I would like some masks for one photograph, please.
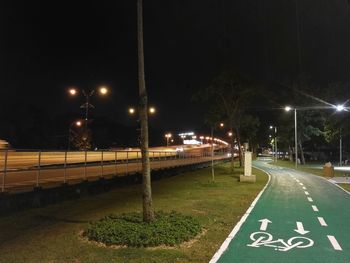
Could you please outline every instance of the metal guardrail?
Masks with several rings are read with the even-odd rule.
[[[100,178],[111,176],[123,176],[141,171],[141,154],[140,150],[111,150],[89,151],[49,151],[11,150],[8,149],[4,150],[0,150],[0,164],[1,192],[31,190],[36,187],[43,187],[61,184],[72,183],[76,183],[87,180],[94,180]],[[151,164],[151,170],[163,169],[173,167],[193,164],[215,160],[219,160],[228,157],[226,149],[220,149],[212,156],[211,150],[205,149],[192,149],[194,150],[180,152],[167,150],[159,151],[149,151],[149,155]]]

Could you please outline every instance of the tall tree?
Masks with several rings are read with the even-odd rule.
[[[142,169],[142,174],[143,182],[142,180],[143,202],[143,220],[146,222],[150,222],[154,220],[154,211],[152,198],[151,183],[150,163],[149,156],[149,147],[148,124],[148,101],[146,87],[145,83],[144,58],[143,35],[143,0],[137,0],[137,17],[138,21],[137,25],[138,29],[138,69],[139,91],[139,112],[141,131],[141,141]]]
[[[253,87],[257,88],[249,78],[249,77],[234,70],[227,70],[220,73],[212,82],[212,84],[203,91],[200,91],[199,95],[203,101],[207,104],[209,109],[208,112],[210,116],[211,122],[214,122],[213,117],[217,121],[224,121],[227,125],[228,129],[235,135],[231,137],[231,153],[232,151],[231,167],[233,170],[233,152],[236,139],[239,151],[238,151],[240,163],[242,166],[241,129],[243,125],[256,125],[258,121],[244,121],[247,116],[247,108],[253,96]]]

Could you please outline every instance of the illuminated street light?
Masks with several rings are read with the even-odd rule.
[[[344,105],[336,105],[336,111],[339,112],[346,110],[345,109]]]
[[[172,134],[170,133],[169,133],[165,134],[165,135],[167,147],[169,146],[169,140],[172,136]]]
[[[287,106],[283,109],[286,109],[284,110],[288,112],[292,110],[293,109],[289,106]]]
[[[298,164],[298,151],[297,144],[298,146],[297,131],[297,110],[298,109],[294,108],[294,131],[295,139],[294,137],[295,143],[295,168],[297,168]],[[290,111],[293,109],[289,106],[286,106],[285,109],[285,111],[289,112]]]
[[[103,86],[104,87],[100,87],[99,90],[100,94],[103,95],[107,95],[108,91],[108,89],[107,88]]]
[[[72,122],[69,126],[68,133],[68,141],[67,148],[69,151],[70,147],[70,143],[71,139],[72,128],[73,126],[80,127],[82,126],[82,121],[79,120],[77,121]]]
[[[221,128],[224,127],[224,123],[220,123],[220,126]]]
[[[85,131],[86,133],[88,129],[89,115],[89,108],[94,108],[94,104],[93,106],[90,102],[91,99],[90,99],[95,93],[95,89],[90,90],[86,91],[87,90],[81,89],[82,93],[85,98],[85,103],[80,106],[80,108],[84,108],[85,110]],[[108,91],[107,87],[103,86],[98,88],[97,89],[98,93],[103,96],[107,95]],[[68,92],[70,95],[71,96],[77,96],[78,94],[78,89],[74,87],[68,90]],[[87,145],[86,144],[85,147],[85,151],[87,147]]]
[[[151,114],[155,114],[156,110],[154,107],[150,107],[149,110],[150,115]]]
[[[277,143],[277,127],[275,126],[270,125],[270,127],[269,128],[274,130],[274,144],[275,158],[275,162],[277,162],[278,158]]]
[[[135,113],[135,109],[131,107],[131,108],[128,109],[129,114],[133,115]]]
[[[232,132],[228,132],[228,136],[231,137],[232,137],[233,133]]]

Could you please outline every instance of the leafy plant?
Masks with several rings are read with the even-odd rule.
[[[189,216],[183,215],[174,211],[167,213],[161,211],[156,213],[155,220],[150,223],[143,222],[142,213],[133,213],[118,215],[110,215],[96,222],[90,223],[84,233],[84,234],[88,239],[103,243],[107,245],[118,245],[132,247],[152,247],[161,245],[172,246],[180,244],[193,238],[201,232],[202,228],[198,221],[194,218]]]

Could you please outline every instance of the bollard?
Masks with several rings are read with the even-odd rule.
[[[7,173],[7,169],[8,153],[8,149],[6,149],[5,153],[4,164],[4,168],[2,182],[2,192],[6,191],[5,190],[6,178]]]

